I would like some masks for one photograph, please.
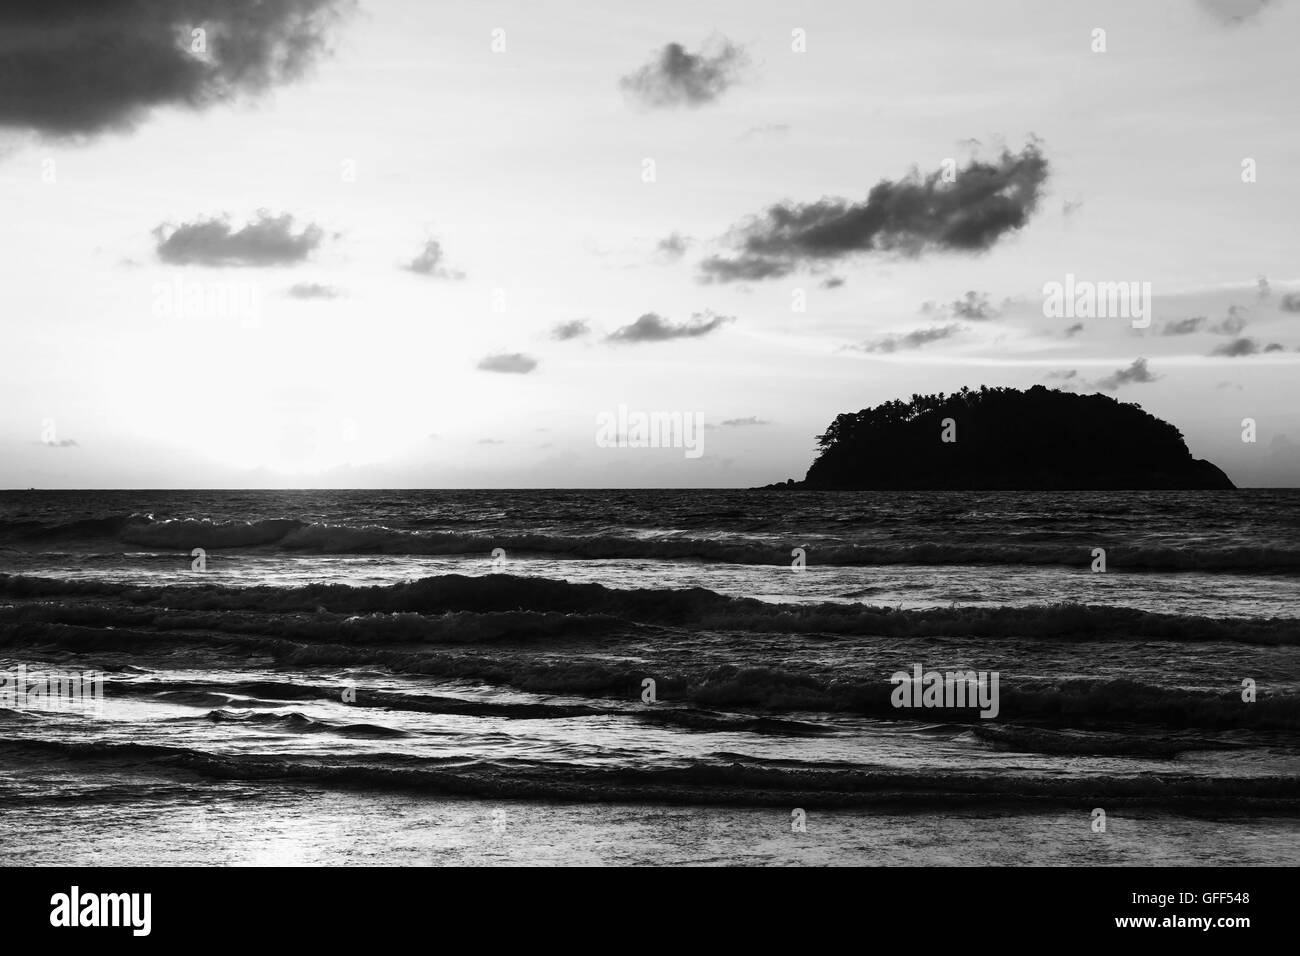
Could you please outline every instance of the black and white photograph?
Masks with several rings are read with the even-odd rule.
[[[30,918],[53,929],[113,927],[121,940],[150,934],[147,899],[109,900],[116,868],[222,868],[807,867],[1161,870],[1094,910],[1113,937],[1169,925],[1240,946],[1252,911],[1235,873],[1300,865],[1300,2],[1293,0],[899,1],[3,0],[0,25],[0,867],[83,872]],[[1215,879],[1178,880],[1181,868],[1213,868]]]

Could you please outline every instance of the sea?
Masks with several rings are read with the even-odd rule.
[[[0,491],[0,865],[1297,865],[1300,854],[1300,491],[1130,492],[826,492],[774,490]]]

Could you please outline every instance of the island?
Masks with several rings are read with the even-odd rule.
[[[913,395],[909,401],[893,400],[858,412],[840,414],[816,440],[821,450],[802,481],[789,480],[766,488],[822,490],[1230,490],[1236,487],[1224,472],[1209,461],[1193,458],[1179,429],[1134,405],[1100,394],[1080,394],[1036,385],[1025,391],[1006,387],[963,387],[956,394]]]

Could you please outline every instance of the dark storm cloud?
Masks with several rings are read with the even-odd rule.
[[[498,353],[484,358],[478,362],[477,366],[479,370],[501,373],[516,374],[527,374],[535,370],[538,364],[536,360],[522,353]]]
[[[286,214],[276,217],[263,210],[259,212],[257,219],[234,231],[225,217],[200,220],[175,227],[165,223],[152,230],[157,242],[156,253],[162,261],[177,264],[194,264],[212,266],[269,266],[291,264],[303,261],[317,248],[324,237],[324,231],[315,224],[307,224],[301,232],[295,233],[293,216]]]
[[[1081,322],[1076,322],[1064,330],[1064,334],[1067,338],[1071,338],[1085,329],[1085,325]]]
[[[648,63],[635,72],[622,78],[619,84],[627,94],[648,107],[697,106],[713,102],[733,84],[747,61],[744,49],[724,39],[710,50],[694,54],[687,52],[680,43],[669,43]]]
[[[586,320],[580,319],[559,323],[550,330],[550,338],[559,341],[566,341],[589,334],[590,328]]]
[[[733,321],[734,317],[717,315],[710,312],[693,313],[691,322],[674,324],[655,313],[645,313],[632,324],[620,328],[606,337],[606,341],[619,344],[627,344],[663,341],[704,336]]]
[[[972,160],[953,182],[944,182],[942,170],[922,176],[916,170],[898,181],[882,180],[871,189],[863,202],[828,197],[809,204],[778,203],[753,220],[736,228],[737,254],[733,257],[713,256],[701,262],[702,282],[752,280],[784,276],[798,268],[835,261],[848,256],[873,252],[891,252],[913,257],[932,251],[977,253],[992,248],[1002,237],[1023,227],[1037,208],[1048,173],[1048,162],[1034,141],[1017,154],[1006,151],[993,163]]]
[[[340,294],[336,288],[319,283],[298,283],[289,288],[288,293],[291,297],[299,299],[334,299]]]
[[[1279,303],[1280,308],[1284,311],[1295,313],[1300,313],[1300,293],[1285,293],[1282,297]]]
[[[955,323],[918,330],[901,335],[888,335],[869,343],[851,346],[847,348],[872,353],[892,353],[897,351],[917,349],[934,342],[949,338],[961,331],[961,326]]]
[[[1096,382],[1096,387],[1105,390],[1112,391],[1124,385],[1148,383],[1156,381],[1159,377],[1150,372],[1145,358],[1137,358],[1130,366],[1118,370],[1114,373]]]
[[[403,266],[405,269],[414,273],[435,278],[458,280],[465,278],[465,273],[454,270],[449,270],[443,267],[443,253],[440,242],[433,240],[428,240],[419,254]]]
[[[105,0],[6,0],[0,7],[0,126],[24,128],[55,136],[92,134],[109,129],[130,129],[154,108],[168,105],[199,108],[264,91],[273,86],[297,79],[326,48],[329,27],[354,5],[350,0]],[[204,49],[196,50],[195,29],[202,29]]]

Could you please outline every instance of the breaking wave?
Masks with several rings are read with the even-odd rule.
[[[277,621],[277,632],[295,639],[352,643],[385,642],[470,643],[497,640],[600,637],[617,628],[655,626],[736,631],[912,637],[1007,637],[1089,641],[1148,639],[1187,643],[1206,641],[1268,645],[1300,644],[1300,618],[1212,618],[1108,606],[1065,603],[1019,607],[953,607],[906,610],[858,604],[781,604],[725,595],[703,588],[611,588],[598,584],[499,574],[482,576],[442,575],[391,585],[318,584],[285,587],[153,586],[0,574],[0,597],[77,600],[77,604],[47,603],[0,608],[0,624],[58,623],[65,626],[136,628],[148,626],[207,627],[238,633],[259,633],[266,622],[245,615],[312,615]],[[87,598],[102,598],[106,605],[88,604]]]

